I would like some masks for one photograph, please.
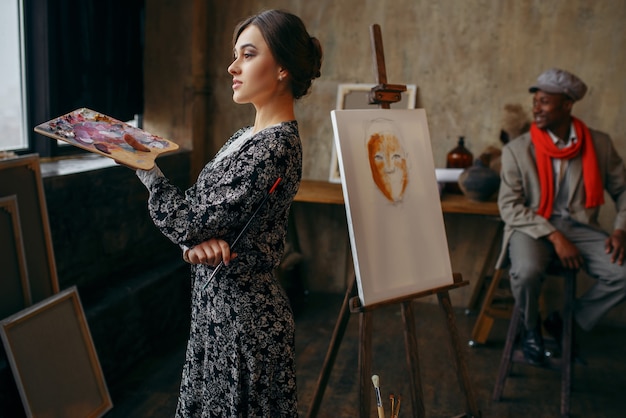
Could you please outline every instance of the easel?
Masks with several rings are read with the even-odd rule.
[[[425,410],[423,402],[423,391],[420,378],[419,360],[414,312],[411,303],[413,299],[436,294],[440,305],[444,312],[449,333],[451,347],[455,357],[457,377],[465,398],[465,413],[457,417],[482,417],[475,401],[455,322],[455,318],[448,291],[469,284],[467,281],[463,281],[460,274],[454,274],[452,284],[365,307],[360,306],[360,300],[357,295],[356,276],[347,290],[317,384],[312,403],[307,417],[316,417],[342,339],[349,321],[351,312],[359,314],[360,340],[358,360],[360,381],[359,397],[360,401],[360,417],[369,418],[372,389],[371,380],[373,313],[377,308],[400,303],[404,326],[406,359],[411,381],[411,399],[414,417],[425,417]],[[401,100],[401,92],[406,91],[406,86],[387,84],[382,38],[379,25],[375,24],[370,27],[371,44],[374,52],[374,68],[376,72],[378,84],[371,90],[369,98],[371,104],[379,104],[382,109],[390,109],[390,104]]]

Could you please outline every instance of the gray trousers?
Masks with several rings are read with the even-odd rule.
[[[575,320],[583,330],[591,330],[606,312],[626,298],[626,263],[620,266],[616,263],[611,263],[611,254],[605,254],[605,241],[609,234],[565,218],[553,217],[549,221],[578,248],[584,259],[584,269],[595,281],[594,285],[575,302]],[[523,233],[515,231],[510,238],[508,250],[511,264],[509,273],[512,293],[524,316],[524,322],[527,330],[536,326],[539,316],[539,298],[542,285],[546,275],[546,270],[555,256],[553,245],[545,238],[535,239]]]

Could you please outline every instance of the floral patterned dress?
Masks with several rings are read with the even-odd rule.
[[[231,137],[213,160],[205,166],[194,185],[183,193],[164,177],[158,177],[150,186],[149,211],[156,226],[175,243],[191,247],[210,238],[219,237],[232,244],[279,176],[282,181],[254,218],[234,249],[238,256],[220,270],[212,280],[207,280],[215,268],[204,265],[193,265],[191,325],[176,417],[297,417],[293,315],[286,294],[272,273],[283,255],[289,208],[298,189],[301,177],[302,153],[297,121],[289,121],[265,129],[234,145],[242,135],[250,134],[250,128],[241,129]]]

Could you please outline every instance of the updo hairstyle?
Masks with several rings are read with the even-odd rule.
[[[253,25],[259,29],[274,57],[277,63],[288,71],[292,94],[295,99],[299,99],[308,93],[313,79],[321,77],[322,49],[318,39],[309,35],[303,22],[299,17],[288,12],[280,10],[268,10],[250,17],[241,22],[235,29],[233,37],[234,46],[239,36],[248,26]]]

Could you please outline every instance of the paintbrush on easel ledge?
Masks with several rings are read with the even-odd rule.
[[[395,410],[392,411],[392,417],[394,418],[398,418],[399,414],[400,406],[402,398],[401,395],[398,395],[397,398],[396,407],[395,405]]]
[[[374,375],[372,376],[372,380],[374,387],[375,391],[376,399],[378,414],[378,418],[385,418],[384,407],[383,407],[379,384],[379,377],[378,375]]]

